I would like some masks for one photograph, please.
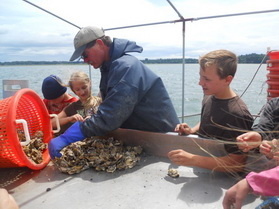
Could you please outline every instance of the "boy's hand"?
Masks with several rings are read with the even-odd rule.
[[[174,163],[178,165],[189,166],[195,165],[193,163],[193,157],[194,155],[185,151],[181,149],[177,149],[179,150],[173,150],[168,153],[168,156],[170,160]]]
[[[179,133],[179,135],[188,135],[192,133],[191,127],[189,127],[187,123],[180,123],[182,124],[178,124],[175,129],[174,131]]]
[[[260,145],[262,141],[262,137],[261,136],[258,132],[252,131],[245,133],[237,137],[236,139],[238,143],[238,148],[244,152],[248,152],[250,150],[254,148],[256,148]]]

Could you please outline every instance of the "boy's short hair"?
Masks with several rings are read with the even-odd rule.
[[[200,66],[202,70],[205,70],[205,68],[212,65],[216,65],[217,69],[217,74],[221,77],[219,78],[223,79],[230,75],[234,77],[237,67],[237,57],[233,52],[226,50],[220,49],[222,50],[218,50],[212,51],[200,57],[199,62]]]

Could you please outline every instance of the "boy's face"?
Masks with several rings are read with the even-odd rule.
[[[226,91],[229,85],[231,80],[227,78],[221,79],[217,73],[217,67],[214,65],[213,65],[206,67],[204,70],[200,68],[200,77],[199,84],[202,88],[205,95],[213,95],[217,98],[222,98],[223,93]]]

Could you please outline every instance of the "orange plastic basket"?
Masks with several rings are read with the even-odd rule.
[[[50,161],[50,157],[47,149],[42,152],[43,162],[39,164],[36,163],[27,157],[22,148],[21,142],[19,140],[18,134],[18,130],[23,130],[24,125],[16,122],[21,119],[25,120],[27,123],[27,125],[30,136],[34,134],[38,131],[43,131],[43,142],[47,144],[52,137],[52,129],[50,121],[50,117],[46,108],[42,100],[37,93],[30,89],[26,88],[18,91],[15,95],[2,100],[0,100],[0,168],[17,167],[28,167],[34,170],[39,170],[45,167]]]

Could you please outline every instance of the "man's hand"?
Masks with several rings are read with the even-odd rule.
[[[65,131],[64,133],[57,137],[52,139],[49,143],[48,146],[49,153],[52,159],[53,159],[56,157],[60,157],[62,156],[60,152],[63,148],[69,145],[74,142],[83,140],[85,137],[81,131],[80,126],[80,122],[76,122]]]

